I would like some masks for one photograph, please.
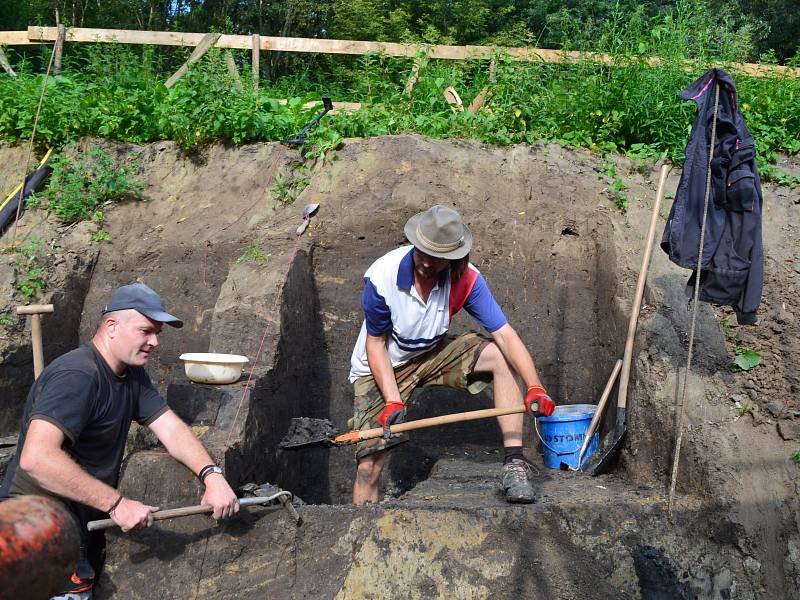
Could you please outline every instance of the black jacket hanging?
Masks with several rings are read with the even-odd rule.
[[[715,147],[711,164],[711,187],[701,268],[700,300],[734,307],[739,324],[756,324],[756,311],[760,303],[763,283],[763,254],[761,228],[763,200],[760,181],[755,159],[755,144],[739,110],[735,83],[729,74],[721,69],[711,69],[678,94],[682,99],[696,102],[698,109],[685,153],[684,168],[661,241],[661,247],[678,266],[695,270],[687,284],[687,295],[691,297],[696,275],[708,165],[710,136],[714,115],[716,86],[720,86]]]

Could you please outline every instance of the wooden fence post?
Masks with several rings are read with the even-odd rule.
[[[58,24],[57,31],[58,31],[54,49],[55,57],[54,55],[53,71],[56,76],[60,73],[62,60],[63,48],[66,32],[65,26],[62,24]]]
[[[252,34],[252,68],[253,90],[257,94],[259,89],[260,65],[260,34]]]
[[[190,66],[199,60],[207,51],[211,47],[217,42],[221,34],[219,33],[207,33],[202,39],[192,52],[187,60],[165,83],[165,87],[170,88],[181,78],[188,72]]]

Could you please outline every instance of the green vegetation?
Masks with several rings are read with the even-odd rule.
[[[269,261],[271,254],[265,253],[263,249],[257,245],[250,245],[241,256],[236,259],[237,264],[251,263],[258,264],[263,264]]]
[[[800,450],[799,450],[795,452],[791,455],[792,462],[793,461],[796,465],[800,466]]]
[[[747,347],[737,347],[735,350],[735,357],[731,365],[731,369],[735,371],[748,371],[760,365],[762,358],[760,354],[757,350]]]
[[[45,272],[46,254],[43,248],[43,243],[41,239],[33,237],[26,244],[16,249],[17,256],[14,261],[15,275],[15,287],[25,300],[30,300],[36,296],[45,289]]]
[[[749,401],[745,400],[745,401],[741,403],[737,409],[738,415],[739,417],[743,417],[752,411],[753,405]]]
[[[10,313],[6,311],[2,311],[0,314],[0,327],[7,329],[13,327],[14,322],[12,317]]]
[[[28,204],[45,208],[52,213],[64,224],[68,224],[83,220],[92,219],[100,226],[103,220],[103,211],[98,208],[106,202],[130,198],[140,199],[143,186],[136,178],[137,166],[129,164],[118,167],[106,152],[96,147],[86,152],[74,145],[70,145],[50,163],[53,170],[43,194],[35,196]],[[102,237],[103,229],[94,234],[100,237],[94,241],[111,238]]]
[[[752,348],[743,345],[743,341],[736,330],[731,324],[728,318],[719,323],[726,338],[734,347],[735,356],[729,368],[735,372],[748,371],[760,365],[762,358],[759,352]]]
[[[277,172],[275,178],[275,183],[270,188],[270,192],[275,200],[281,204],[291,204],[310,183],[310,171],[309,167],[303,164],[295,164],[287,177],[283,172]],[[325,156],[325,152],[321,151],[320,155],[323,160]]]
[[[94,242],[107,242],[111,241],[111,237],[108,231],[104,229],[101,229],[91,234],[91,240]]]
[[[60,145],[88,135],[137,143],[173,138],[188,150],[217,139],[231,142],[274,141],[291,137],[317,113],[317,108],[302,109],[305,102],[327,94],[337,101],[361,102],[364,108],[353,114],[327,115],[311,132],[303,153],[310,158],[323,158],[345,138],[416,132],[436,138],[463,137],[501,145],[551,140],[604,153],[623,152],[642,161],[661,155],[681,161],[695,105],[678,99],[676,94],[709,66],[756,58],[774,62],[775,53],[759,57],[760,22],[711,1],[643,2],[590,0],[562,3],[546,1],[524,9],[503,0],[447,3],[453,14],[443,15],[444,5],[398,2],[392,11],[383,0],[356,0],[316,4],[308,14],[309,1],[276,2],[259,12],[249,0],[242,2],[242,11],[218,23],[211,13],[184,8],[171,24],[199,32],[213,27],[234,32],[257,29],[252,19],[280,20],[282,24],[270,30],[297,35],[322,36],[314,27],[324,27],[325,36],[401,40],[422,44],[435,42],[525,44],[601,52],[614,56],[611,65],[586,61],[564,64],[513,61],[497,50],[496,84],[490,84],[486,106],[476,115],[452,112],[441,92],[453,85],[467,105],[489,81],[488,61],[427,61],[410,98],[402,93],[414,61],[374,54],[361,57],[268,53],[258,95],[249,83],[249,51],[232,51],[243,75],[243,91],[235,89],[221,50],[213,49],[170,91],[161,85],[190,50],[108,45],[69,46],[62,75],[50,78],[37,136],[40,144]],[[787,177],[769,166],[779,154],[800,152],[800,79],[786,76],[752,77],[733,71],[739,90],[742,110],[757,141],[760,164],[765,178]],[[43,79],[41,64],[50,51],[42,46],[43,57],[15,63],[19,78],[0,77],[0,138],[11,141],[29,137]],[[289,9],[297,18],[296,30],[289,32],[279,16]],[[111,3],[101,24],[107,26],[118,2]],[[652,56],[662,60],[657,68],[647,63]],[[621,187],[614,200],[624,209]],[[100,16],[94,16],[84,24],[99,25]],[[276,98],[290,98],[284,106]]]

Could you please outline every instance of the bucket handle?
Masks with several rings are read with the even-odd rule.
[[[574,454],[576,451],[566,451],[560,452],[556,450],[547,444],[543,439],[540,433],[538,423],[538,419],[534,419],[534,426],[537,436],[541,442],[543,446],[552,452],[557,456],[561,456],[569,454]]]

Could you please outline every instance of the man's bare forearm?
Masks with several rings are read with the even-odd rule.
[[[385,402],[402,402],[386,344],[385,337],[377,337],[368,335],[366,345],[366,353],[369,366],[378,387],[383,397]]]
[[[214,462],[202,444],[195,436],[189,427],[172,411],[168,410],[151,424],[150,427],[173,458],[180,461],[196,475],[206,465]]]
[[[537,385],[542,385],[536,370],[532,356],[523,343],[516,331],[511,326],[507,324],[493,334],[493,339],[498,346],[502,353],[515,371],[523,380],[526,386]]]
[[[29,452],[19,466],[43,489],[55,495],[87,505],[102,511],[108,510],[114,503],[119,496],[119,492],[114,488],[95,478],[85,471],[65,452],[59,449],[50,449],[46,455],[40,452]]]

